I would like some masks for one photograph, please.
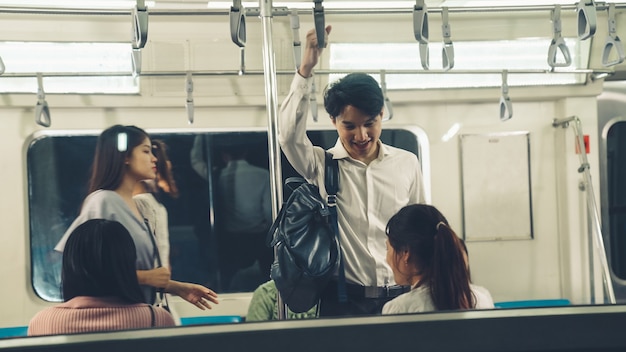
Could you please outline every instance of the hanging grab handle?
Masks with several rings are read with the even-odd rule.
[[[552,11],[553,33],[553,38],[550,45],[548,53],[548,57],[547,61],[550,67],[554,68],[557,67],[568,67],[571,63],[571,56],[568,48],[561,34],[561,6],[556,4],[554,10]],[[557,58],[559,51],[562,55],[565,61],[559,62]]]
[[[413,12],[413,21],[414,35],[419,44],[420,59],[421,65],[425,70],[429,70],[429,49],[428,45],[429,35],[428,10],[424,0],[416,0]]]
[[[416,0],[416,5],[414,6],[413,17],[413,21],[414,33],[416,40],[420,43],[424,44],[428,44],[429,35],[428,10],[424,0]]]
[[[141,0],[137,0],[137,5],[132,9],[133,25],[133,32],[132,49],[140,49],[144,48],[147,42],[148,32],[148,10],[145,5],[145,1]]]
[[[310,95],[309,98],[310,106],[312,117],[314,122],[318,122],[318,106],[316,96],[316,87],[314,79],[312,82]]]
[[[626,58],[623,45],[620,39],[617,35],[616,21],[615,16],[615,4],[611,3],[607,9],[608,13],[608,34],[603,51],[602,60],[603,66],[608,67],[617,65],[623,62]],[[611,61],[611,52],[615,49],[617,57]]]
[[[1,57],[0,58],[0,75],[1,75],[5,72],[6,68],[3,61]]]
[[[185,85],[186,95],[187,96],[186,101],[186,108],[188,123],[193,125],[194,119],[194,111],[193,88],[193,81],[191,72],[187,72],[186,75]]]
[[[313,9],[314,21],[316,33],[318,45],[318,48],[325,48],[326,46],[325,38],[326,32],[325,27],[325,22],[324,7],[322,6],[323,0],[314,0],[314,7]]]
[[[593,0],[584,0],[578,2],[576,12],[577,10],[578,24],[578,39],[583,40],[590,38],[595,34],[597,25],[597,21],[596,6]]]
[[[132,54],[131,52],[132,58],[132,72],[133,76],[136,76],[140,74],[142,69],[142,58],[141,49],[132,49]]]
[[[38,98],[35,109],[35,122],[40,125],[44,127],[51,127],[51,119],[48,104],[45,98],[45,93],[43,87],[43,79],[41,73],[37,73],[37,84],[38,82],[37,98]]]
[[[246,43],[246,31],[245,10],[242,5],[240,0],[233,0],[233,5],[231,6],[229,14],[231,39],[236,45],[240,47],[244,47]]]
[[[301,47],[300,34],[299,30],[300,28],[300,24],[299,17],[297,9],[292,9],[290,16],[290,23],[292,31],[293,41],[293,45],[294,61],[296,70],[298,70],[300,66],[301,62]]]
[[[512,104],[508,92],[509,92],[507,79],[508,74],[508,70],[503,70],[502,75],[502,82],[500,102],[500,121],[506,121],[512,118],[513,113]]]
[[[381,87],[384,99],[384,108],[382,120],[383,122],[391,120],[393,117],[393,108],[392,103],[387,94],[386,75],[386,74],[385,70],[381,70],[380,77],[381,83]]]
[[[448,12],[448,7],[442,7],[442,25],[443,41],[442,54],[443,70],[448,71],[454,67],[454,49],[453,44],[451,38],[451,28],[449,23]]]

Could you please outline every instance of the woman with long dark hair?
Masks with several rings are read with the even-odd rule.
[[[152,151],[157,160],[156,165],[156,179],[139,181],[136,186],[133,192],[133,198],[140,212],[148,222],[149,227],[154,233],[159,253],[161,264],[171,270],[170,259],[169,227],[168,226],[168,212],[163,202],[164,197],[178,198],[178,189],[172,171],[172,165],[167,153],[167,146],[162,140],[152,140]]]
[[[476,309],[494,308],[492,298],[485,290],[473,285],[470,280],[469,268],[461,241],[449,225],[447,220],[435,207],[424,204],[412,204],[404,207],[391,218],[387,225],[387,262],[391,267],[397,284],[411,286],[411,290],[386,303],[382,310],[383,314],[409,313],[441,310]]]
[[[177,295],[202,309],[211,308],[210,303],[218,303],[216,293],[201,285],[170,280],[170,268],[158,266],[159,256],[154,235],[133,199],[133,191],[140,181],[156,178],[156,159],[152,152],[152,145],[148,134],[143,130],[134,126],[115,125],[103,131],[98,138],[89,186],[89,193],[82,205],[80,214],[71,225],[55,248],[58,251],[63,251],[68,235],[77,227],[88,220],[101,218],[120,222],[131,234],[136,248],[137,256],[136,267],[138,280],[142,288],[145,303],[155,304],[157,289]]]
[[[127,229],[119,222],[100,219],[91,219],[75,228],[68,238],[63,252],[62,273],[62,288],[64,303],[41,311],[29,322],[28,335],[39,335],[62,334],[155,327],[174,326],[174,319],[165,309],[144,303],[144,297],[138,281],[135,269],[137,255],[134,242]]]

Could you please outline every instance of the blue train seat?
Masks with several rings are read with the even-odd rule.
[[[14,327],[0,328],[0,338],[4,338],[19,337],[27,336],[27,332],[28,328],[27,326],[18,326]]]
[[[511,301],[495,302],[494,305],[497,308],[516,308],[545,307],[564,306],[571,305],[571,302],[567,299],[544,299],[540,300],[527,300]]]
[[[206,316],[184,317],[180,317],[180,323],[182,326],[195,325],[216,324],[235,323],[243,322],[241,316],[235,315],[222,315],[218,316]]]

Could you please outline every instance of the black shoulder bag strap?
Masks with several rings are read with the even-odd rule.
[[[144,217],[144,222],[147,228],[148,228],[149,236],[151,240],[153,247],[153,251],[158,267],[163,267],[155,237],[155,234],[150,227],[148,219]],[[169,304],[163,288],[155,288],[157,294],[162,302],[163,308],[169,311]]]
[[[339,184],[339,178],[338,161],[334,159],[332,154],[325,152],[325,184],[326,192],[328,195],[327,202],[330,212],[330,225],[333,227],[335,235],[339,244],[339,266],[337,283],[338,291],[338,301],[342,303],[347,302],[347,294],[345,274],[344,263],[341,248],[337,214],[337,200],[336,196],[338,192]]]

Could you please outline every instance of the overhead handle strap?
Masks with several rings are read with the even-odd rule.
[[[141,49],[132,49],[132,54],[131,52],[132,60],[132,72],[133,76],[136,76],[140,74],[142,69],[142,56]]]
[[[193,80],[191,72],[187,72],[186,75],[185,86],[186,96],[186,108],[188,123],[193,125],[194,119],[194,111],[193,88]]]
[[[385,70],[381,70],[380,77],[381,83],[381,87],[384,99],[384,109],[383,114],[382,121],[388,121],[392,119],[393,117],[393,108],[392,103],[387,94],[386,75],[386,74]]]
[[[615,16],[615,3],[610,3],[607,9],[608,13],[608,34],[603,51],[602,60],[603,66],[607,67],[614,66],[623,62],[626,58],[624,51],[624,47],[620,39],[617,35],[616,21]],[[616,54],[612,56],[611,53],[615,49]],[[610,59],[612,57],[615,59]]]
[[[326,35],[325,22],[324,8],[322,4],[324,0],[314,0],[314,6],[313,11],[315,28],[317,39],[318,44],[318,48],[326,48],[325,35]]]
[[[35,122],[39,125],[46,127],[51,127],[51,119],[48,104],[45,98],[45,93],[43,87],[43,78],[41,73],[37,73],[37,82],[38,86],[37,95],[37,101],[35,109]]]
[[[552,11],[553,33],[553,38],[550,45],[548,53],[548,57],[547,61],[550,67],[554,68],[557,67],[568,67],[571,63],[571,56],[569,50],[561,33],[562,22],[561,21],[561,5],[555,5],[555,7]],[[559,52],[561,52],[564,61],[559,61],[557,58]]]
[[[245,49],[244,47],[240,47],[240,67],[238,73],[239,77],[240,76],[244,75],[246,71],[245,62]]]
[[[241,47],[245,47],[246,41],[246,31],[245,10],[241,3],[241,0],[233,0],[233,5],[231,6],[229,15],[230,17],[230,27],[231,39],[237,46]]]
[[[299,30],[300,28],[300,24],[299,17],[297,9],[292,9],[290,16],[290,23],[292,31],[293,39],[293,45],[294,61],[296,70],[298,70],[300,66],[301,62],[301,47],[300,34]]]
[[[145,0],[137,0],[137,5],[132,9],[133,24],[133,28],[132,49],[140,49],[144,48],[147,42],[148,32],[148,10],[145,4]]]
[[[413,21],[414,35],[419,44],[420,57],[421,65],[425,70],[429,70],[429,49],[428,45],[429,39],[429,34],[428,11],[424,0],[416,0],[413,12]]]
[[[314,122],[318,122],[318,106],[316,96],[316,87],[315,82],[316,81],[312,80],[311,90],[309,98],[310,106],[312,117]]]
[[[453,44],[451,38],[451,28],[449,22],[448,11],[448,7],[442,7],[442,27],[443,41],[442,54],[443,70],[448,71],[454,67],[454,49]]]
[[[591,37],[595,34],[597,25],[597,19],[596,6],[593,0],[583,0],[578,2],[576,7],[578,22],[578,37],[581,41],[587,39]]]
[[[1,57],[0,58],[0,75],[1,75],[5,72],[6,68],[3,61]]]
[[[508,94],[509,90],[507,79],[508,79],[508,71],[503,69],[502,76],[502,82],[500,102],[500,120],[505,121],[511,119],[513,113],[512,104],[510,98]]]

